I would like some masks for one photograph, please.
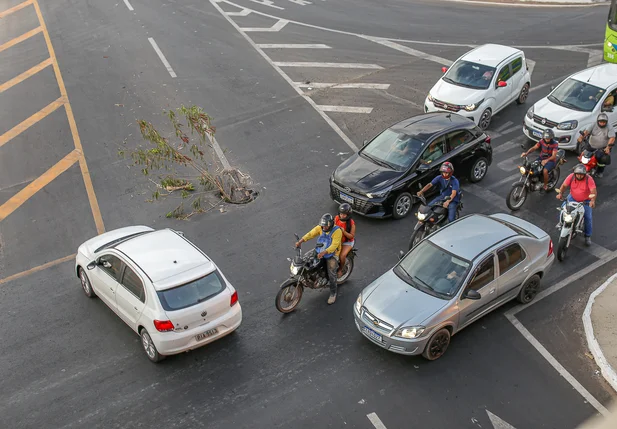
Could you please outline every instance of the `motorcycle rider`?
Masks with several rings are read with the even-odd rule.
[[[535,145],[521,155],[521,157],[525,157],[530,153],[540,148],[540,155],[538,159],[542,159],[544,185],[540,192],[541,193],[545,193],[548,189],[549,172],[555,168],[558,149],[558,143],[554,138],[554,132],[550,129],[545,129],[541,140]]]
[[[346,261],[346,257],[355,244],[355,235],[356,227],[355,222],[352,218],[352,209],[351,205],[347,203],[344,203],[339,206],[339,213],[334,220],[336,225],[341,228],[343,236],[342,243],[342,247],[339,259],[339,267],[337,275],[338,277],[342,276]]]
[[[437,176],[416,194],[421,197],[425,192],[434,186],[438,187],[440,195],[431,201],[428,206],[432,205],[437,201],[442,200],[449,196],[451,198],[442,205],[448,210],[448,216],[447,223],[455,221],[456,215],[456,209],[460,201],[460,185],[458,179],[453,176],[454,168],[450,162],[446,161],[441,165],[439,170],[441,174]]]
[[[616,134],[614,128],[608,125],[608,115],[603,112],[598,115],[596,123],[590,129],[584,131],[584,135],[579,136],[578,142],[580,143],[585,137],[589,136],[589,140],[588,145],[594,153],[598,164],[597,167],[597,177],[602,178],[605,166],[610,162],[610,153],[615,143]]]
[[[592,225],[592,209],[594,208],[597,195],[596,185],[593,178],[587,174],[586,168],[583,164],[579,164],[573,168],[574,171],[563,182],[557,195],[557,199],[562,200],[566,188],[570,187],[570,193],[567,198],[567,202],[584,202],[584,225],[585,243],[587,246],[591,245]],[[556,227],[560,229],[562,226],[561,222]],[[593,194],[592,198],[588,197]]]
[[[305,235],[296,243],[296,247],[300,247],[301,243],[305,242],[313,238],[317,237],[317,244],[324,244],[317,256],[317,257],[325,260],[330,286],[330,294],[327,303],[332,305],[335,301],[337,296],[337,279],[338,261],[341,250],[341,245],[343,234],[342,230],[339,226],[335,225],[334,218],[330,213],[326,213],[320,218],[320,223]]]

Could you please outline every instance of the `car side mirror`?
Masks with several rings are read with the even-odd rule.
[[[368,140],[364,140],[363,143],[363,147],[367,145],[368,144]]]
[[[445,66],[441,68],[442,72],[445,73],[448,71],[448,67]]]
[[[423,172],[428,170],[429,169],[429,165],[427,164],[422,164],[422,163],[417,167],[418,171]]]
[[[405,252],[401,250],[400,252],[399,250],[399,260],[403,259],[405,255]]]
[[[498,87],[506,87],[507,85],[508,84],[504,81],[499,81],[498,83]]]
[[[94,269],[97,265],[96,261],[94,261],[90,262],[87,266],[87,269],[90,270]]]
[[[463,295],[463,299],[464,298],[472,300],[478,300],[481,298],[481,294],[478,292],[474,290],[470,289],[471,290],[467,290]]]
[[[552,84],[550,88],[551,90],[552,92],[555,88],[554,84],[553,86]]]

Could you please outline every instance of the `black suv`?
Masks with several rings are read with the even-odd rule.
[[[393,216],[396,220],[408,215],[413,204],[413,195],[439,174],[439,166],[445,161],[450,161],[454,166],[454,176],[460,179],[465,176],[472,182],[478,182],[485,177],[488,167],[492,162],[492,148],[490,144],[490,137],[470,120],[454,113],[438,112],[423,114],[404,120],[390,127],[365,144],[361,150],[342,163],[334,172],[330,179],[330,188],[331,198],[339,203],[346,202],[351,204],[355,212],[371,217],[380,217]]]

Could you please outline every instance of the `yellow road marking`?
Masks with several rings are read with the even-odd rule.
[[[32,0],[27,0],[22,3],[2,12],[0,12],[0,19],[4,18],[9,15],[28,6],[28,5],[32,4]]]
[[[0,46],[0,52],[1,52],[35,35],[39,33],[44,30],[40,27],[38,27],[34,29],[27,32],[22,35],[15,38],[1,45]]]
[[[67,102],[66,97],[61,97],[56,100],[47,106],[0,136],[0,148],[9,141],[17,136],[56,110],[61,106]]]
[[[73,165],[80,159],[80,153],[75,149],[36,179],[3,204],[0,207],[0,221],[4,220],[7,217],[34,195]]]
[[[46,263],[32,268],[28,270],[0,279],[0,285],[22,278],[29,275],[43,270],[65,262],[67,262],[75,258],[77,254],[74,254],[52,261]]]
[[[21,82],[42,70],[53,63],[50,57],[48,59],[33,67],[14,78],[10,80],[5,83],[0,85],[0,94],[15,85]]]
[[[54,49],[41,12],[38,0],[33,0],[33,4],[41,26],[50,56],[53,62],[53,67],[57,80],[61,95],[66,98],[67,102],[65,107],[75,147],[80,155],[79,162],[91,209],[97,230],[99,234],[103,233],[105,229],[97,199],[93,186],[86,160],[83,154],[83,150],[72,109],[70,104],[62,76],[58,64]]]

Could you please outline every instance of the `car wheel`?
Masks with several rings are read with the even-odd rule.
[[[398,195],[394,202],[392,210],[392,214],[394,219],[401,219],[407,216],[411,210],[413,202],[411,194],[406,192],[402,192],[402,193]]]
[[[526,83],[522,88],[516,101],[516,103],[520,105],[525,103],[528,97],[529,93],[529,89],[530,87],[528,83]]]
[[[85,271],[80,266],[79,271],[79,276],[83,291],[89,298],[93,298],[97,296],[96,295],[94,291],[87,275]]]
[[[469,178],[470,182],[475,183],[481,181],[485,176],[487,172],[488,168],[488,160],[484,157],[480,157],[476,159],[471,168],[469,174]]]
[[[161,355],[158,351],[152,339],[146,329],[142,327],[140,334],[142,342],[142,346],[147,356],[150,361],[156,363],[164,359],[165,356]]]
[[[524,283],[517,297],[518,301],[523,304],[526,304],[532,301],[538,293],[540,285],[540,275],[535,274]]]
[[[483,130],[489,129],[488,128],[491,122],[492,117],[492,113],[490,109],[486,109],[482,114],[479,120],[478,126]]]
[[[434,334],[426,345],[425,349],[422,354],[425,359],[433,361],[439,358],[444,354],[448,347],[450,342],[451,335],[448,329],[444,328]]]

